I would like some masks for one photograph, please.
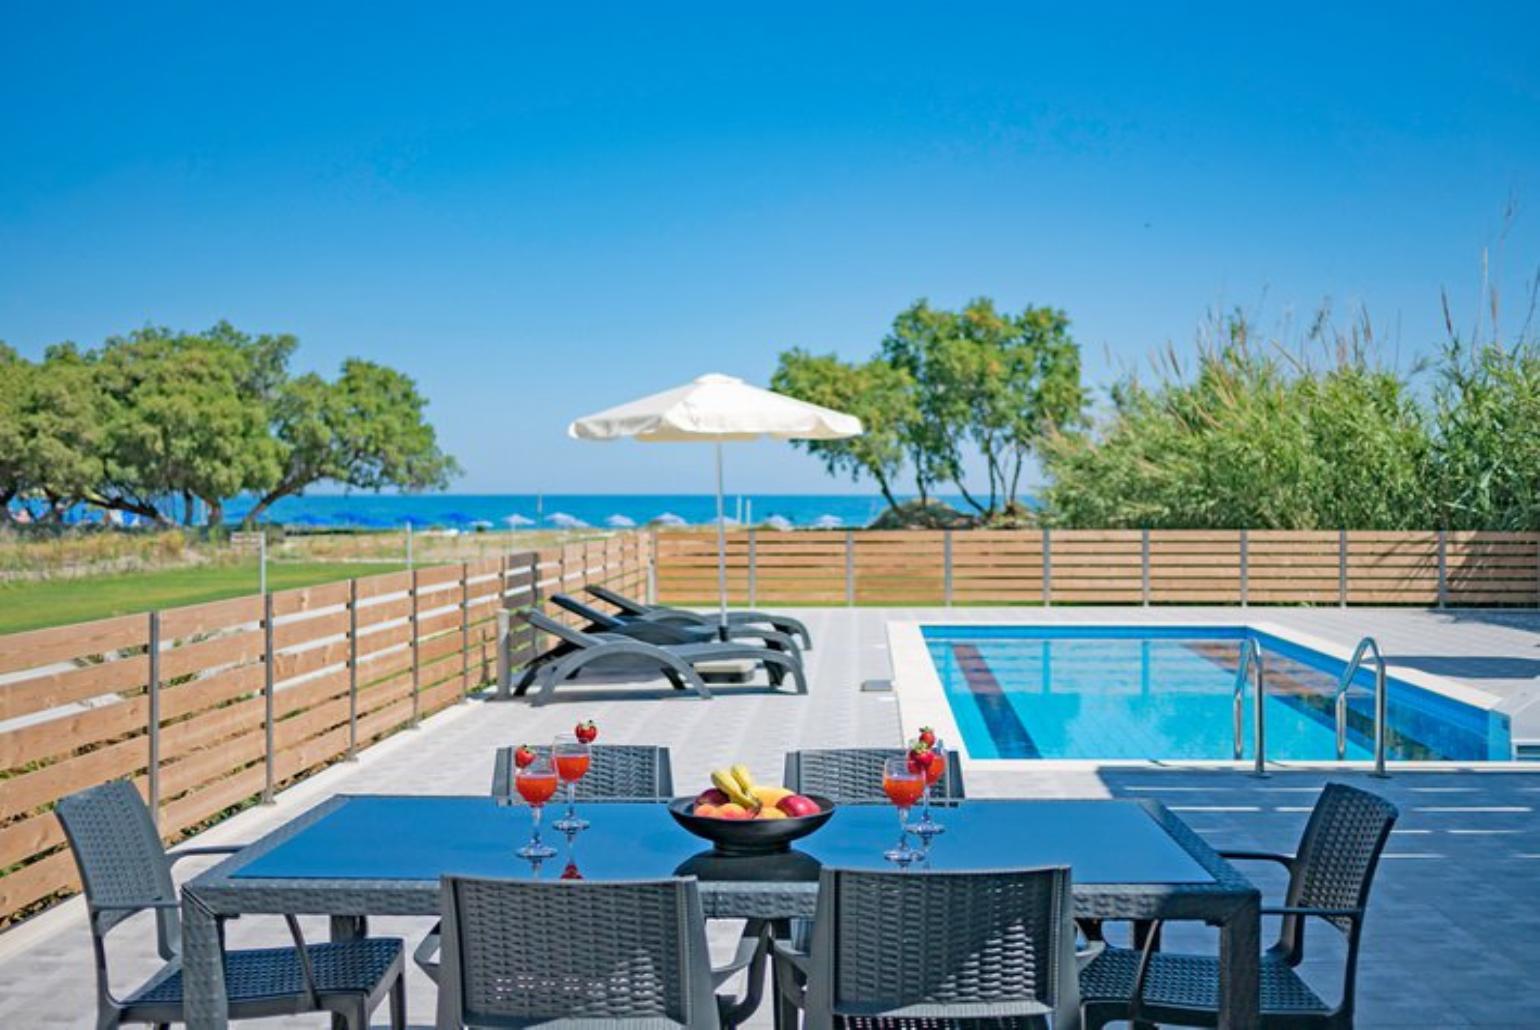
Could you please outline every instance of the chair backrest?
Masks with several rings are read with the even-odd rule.
[[[808,990],[809,1024],[826,1025],[827,1017],[910,1013],[952,1019],[1054,1015],[1056,1027],[1075,1020],[1079,1004],[1070,873],[1067,867],[992,872],[856,871],[823,868],[810,958],[812,970]]]
[[[882,788],[884,762],[889,758],[906,755],[902,748],[843,748],[788,752],[785,759],[783,783],[789,789],[802,793],[821,794],[840,804],[889,803]],[[933,798],[940,800],[960,800],[966,797],[961,767],[957,751],[947,751],[947,772],[933,789]]]
[[[703,915],[695,879],[625,882],[494,880],[451,877],[442,879],[442,966],[439,982],[439,1026],[520,1026],[543,1019],[604,1020],[667,1019],[698,1028],[718,1025]]]
[[[594,584],[587,584],[584,589],[591,595],[619,609],[622,613],[634,615],[644,614],[651,606],[645,604],[602,585]]]
[[[1397,807],[1382,797],[1344,784],[1328,782],[1322,790],[1305,829],[1297,851],[1285,899],[1286,906],[1363,910],[1366,906],[1377,866],[1390,832],[1399,815]],[[1280,943],[1295,963],[1302,954],[1304,920],[1300,917],[1284,917]],[[1343,916],[1327,920],[1355,939],[1360,922]]]
[[[585,632],[566,625],[538,611],[531,609],[520,613],[520,617],[527,623],[538,630],[556,637],[565,643],[580,648],[596,646],[603,642]]]
[[[177,896],[166,853],[143,798],[128,780],[116,780],[61,798],[55,807],[79,871],[89,911],[93,935],[99,938],[114,926],[151,905],[176,901]],[[179,951],[179,927],[175,910],[163,908],[156,911],[160,952],[167,960]]]
[[[623,620],[594,608],[575,598],[564,593],[557,593],[550,596],[549,600],[558,606],[588,621],[592,626],[602,630],[612,630],[626,625]]]
[[[596,744],[591,746],[591,760],[587,773],[577,782],[575,792],[578,799],[597,800],[601,799],[668,800],[674,796],[670,753],[667,746]],[[518,800],[513,783],[513,747],[501,747],[496,750],[491,789],[492,796],[501,800]]]

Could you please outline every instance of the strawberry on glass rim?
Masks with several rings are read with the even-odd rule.
[[[598,737],[598,729],[595,723],[591,720],[587,720],[583,722],[578,723],[574,729],[574,736],[581,742],[585,744],[590,744]]]
[[[521,769],[525,768],[535,761],[537,756],[535,751],[527,744],[521,744],[514,751],[514,761],[517,768]]]
[[[919,731],[918,736],[918,741],[926,747],[931,748],[935,747],[937,739],[934,729],[929,726],[922,726]]]
[[[927,744],[921,738],[912,742],[908,757],[909,768],[922,777],[924,786],[923,803],[921,819],[910,829],[928,845],[932,837],[944,831],[944,827],[931,817],[931,787],[946,774],[947,757],[937,744]]]

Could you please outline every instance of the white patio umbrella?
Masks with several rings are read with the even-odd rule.
[[[719,601],[720,624],[725,636],[727,613],[722,443],[768,437],[778,439],[842,439],[863,433],[859,418],[753,386],[737,378],[719,374],[706,374],[685,385],[651,395],[573,421],[567,429],[571,438],[606,441],[629,436],[643,442],[711,442],[715,444]]]

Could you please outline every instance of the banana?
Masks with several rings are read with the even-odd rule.
[[[752,795],[755,787],[755,781],[746,765],[740,763],[731,766],[730,771],[732,775],[739,783],[744,793]]]
[[[744,790],[730,770],[714,770],[710,777],[714,786],[728,796],[730,800],[752,811],[759,807],[759,802]]]

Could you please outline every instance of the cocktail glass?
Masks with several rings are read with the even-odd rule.
[[[907,755],[888,759],[884,764],[883,788],[886,795],[898,810],[900,825],[900,835],[897,845],[884,853],[884,858],[901,866],[906,866],[921,854],[910,847],[907,840],[909,810],[920,800],[925,788],[925,778],[922,772],[911,768]]]
[[[932,757],[928,764],[923,766],[925,782],[921,817],[910,829],[927,846],[933,837],[945,832],[945,826],[932,818],[931,811],[931,802],[932,788],[945,777],[948,758],[939,741],[930,748]]]
[[[529,805],[532,815],[532,835],[529,841],[517,850],[517,854],[525,859],[539,860],[551,857],[557,853],[557,849],[541,840],[540,825],[543,806],[555,795],[559,782],[558,774],[550,756],[542,753],[533,762],[516,772],[515,783],[518,793]]]
[[[575,785],[588,771],[591,759],[590,746],[573,735],[564,734],[557,737],[552,746],[552,754],[557,774],[566,787],[567,810],[563,817],[553,823],[554,828],[566,834],[571,834],[590,826],[589,822],[577,816],[575,812]]]

